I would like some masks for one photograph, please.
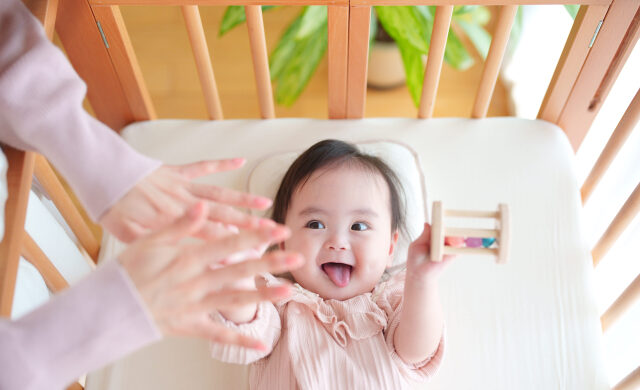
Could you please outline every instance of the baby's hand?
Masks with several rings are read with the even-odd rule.
[[[431,234],[431,224],[425,223],[423,232],[409,247],[407,263],[407,277],[416,278],[424,282],[436,282],[444,269],[455,257],[455,255],[444,255],[441,262],[434,262],[430,260]],[[453,238],[445,237],[445,243],[451,246],[461,247],[463,242]]]

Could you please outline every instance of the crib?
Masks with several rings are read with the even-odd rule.
[[[534,146],[538,152],[552,148],[560,157],[577,151],[640,35],[640,3],[636,0],[400,0],[35,0],[26,2],[42,22],[50,39],[55,28],[73,65],[88,86],[88,97],[96,117],[111,127],[142,152],[167,161],[186,162],[175,150],[197,140],[211,140],[228,133],[228,148],[250,158],[265,154],[255,147],[247,146],[245,141],[266,134],[293,137],[302,125],[311,128],[310,135],[301,136],[302,144],[333,136],[357,142],[370,139],[389,139],[414,144],[419,153],[437,142],[444,148],[456,147],[448,141],[447,128],[461,128],[452,134],[470,144],[460,148],[473,151],[473,144],[487,138],[499,148],[510,148],[523,140],[508,129],[519,126],[527,140],[547,137]],[[322,5],[328,8],[328,120],[280,119],[273,121],[224,121],[222,109],[198,5],[243,5],[245,9],[261,118],[275,119],[273,94],[270,79],[261,5]],[[371,6],[436,5],[436,12],[417,119],[377,120],[364,118]],[[182,8],[210,121],[187,122],[158,121],[120,11],[120,5],[174,5]],[[38,269],[52,293],[68,287],[69,283],[24,228],[31,185],[34,175],[56,206],[84,250],[94,262],[117,253],[122,246],[109,236],[99,243],[44,157],[2,146],[9,163],[7,182],[9,193],[5,217],[5,235],[0,247],[0,315],[10,317],[20,255]],[[486,117],[518,6],[524,4],[555,4],[560,3],[581,4],[535,122],[514,122],[514,118],[490,119]],[[454,4],[498,5],[500,10],[470,119],[433,119],[433,113]],[[504,381],[476,382],[480,388],[606,388],[598,341],[586,336],[590,344],[584,348],[560,347],[560,361],[575,358],[584,360],[572,363],[572,369],[559,369],[540,382],[526,382],[534,377],[517,370]],[[180,353],[196,359],[202,355],[203,345],[191,340],[169,340],[146,349],[88,377],[87,388],[96,389],[145,387],[143,361],[157,354],[165,356]],[[571,211],[571,229],[579,231],[579,191],[583,204],[589,198],[640,118],[640,92],[636,94],[581,189],[559,184],[553,190],[569,192],[566,205]],[[598,264],[640,211],[640,183],[628,198],[598,242],[589,248],[593,267]],[[601,317],[598,331],[606,332],[640,298],[640,278],[639,274]],[[245,368],[223,366],[204,361],[176,376],[196,375],[209,370],[208,378],[224,375],[242,377]],[[147,388],[185,387],[208,388],[221,382],[172,382],[165,377]],[[640,366],[612,388],[617,390],[640,388]],[[585,334],[594,334],[594,308],[588,305],[585,316],[572,318],[569,325],[587,322]],[[240,171],[240,177],[226,177],[217,183],[242,189],[249,171]],[[430,200],[454,198],[462,188],[432,191]],[[579,275],[587,275],[578,232],[575,237]],[[171,135],[185,126],[184,141],[173,148],[166,145],[177,142]],[[223,383],[222,388],[237,388],[247,384],[238,378]],[[566,282],[566,290],[573,286],[589,295],[590,288]],[[512,218],[522,217],[517,196]],[[444,380],[436,380],[433,388],[453,387]],[[422,165],[438,164],[437,157],[425,157]],[[495,279],[508,285],[511,275],[505,274]],[[206,158],[204,151],[195,151],[190,158]],[[438,187],[439,174],[426,170]],[[571,169],[557,179],[570,181]],[[396,134],[387,133],[399,124],[404,128]],[[472,379],[455,388],[472,388]],[[264,148],[279,148],[276,142],[266,142]],[[556,331],[564,342],[566,327]],[[570,338],[576,346],[586,339]],[[506,342],[498,333],[492,341]],[[530,155],[523,152],[522,168]],[[171,360],[156,361],[160,368]],[[354,130],[354,123],[369,130]],[[507,193],[511,187],[496,187]],[[508,351],[499,356],[514,357]],[[78,382],[69,388],[83,388]],[[331,130],[321,130],[329,123]],[[140,371],[134,379],[132,370]]]

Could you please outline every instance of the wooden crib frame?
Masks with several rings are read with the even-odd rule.
[[[636,0],[209,0],[23,0],[42,22],[50,39],[55,28],[75,69],[88,85],[88,98],[97,117],[116,131],[133,122],[156,119],[156,115],[118,6],[123,5],[181,5],[192,47],[210,119],[223,119],[223,114],[197,5],[245,5],[252,56],[262,118],[275,118],[263,23],[261,5],[328,5],[328,119],[360,118],[364,117],[370,14],[373,5],[409,5],[428,4],[437,6],[418,117],[432,117],[447,36],[454,5],[470,4],[501,5],[495,32],[485,64],[471,117],[484,118],[487,112],[518,4],[581,4],[537,117],[556,124],[565,131],[575,151],[579,147],[623,65],[640,35],[640,3]],[[20,254],[32,263],[42,274],[49,288],[55,292],[69,285],[24,229],[28,197],[34,174],[57,206],[90,257],[97,260],[99,243],[86,224],[46,160],[32,152],[24,152],[2,146],[10,163],[7,178],[9,193],[6,209],[4,239],[0,245],[0,316],[10,316]],[[619,123],[582,188],[583,202],[588,199],[592,191],[640,118],[640,92],[638,92]],[[592,251],[595,267],[640,210],[640,183],[622,207]],[[640,274],[601,317],[605,332],[640,296]],[[640,366],[615,386],[616,390],[640,387]]]

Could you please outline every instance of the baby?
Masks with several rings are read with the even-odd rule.
[[[443,317],[438,290],[439,275],[451,258],[438,263],[428,261],[430,226],[426,223],[423,233],[409,247],[406,270],[381,283],[382,276],[392,264],[399,236],[404,230],[403,192],[396,175],[382,160],[359,152],[355,146],[341,141],[325,140],[315,144],[296,159],[283,178],[273,205],[273,219],[291,228],[291,236],[279,247],[303,254],[307,263],[291,272],[296,284],[291,296],[279,302],[240,307],[216,313],[214,319],[241,333],[264,341],[267,350],[253,350],[240,347],[214,344],[212,348],[213,357],[227,362],[251,364],[250,389],[411,389],[410,380],[425,381],[435,374],[442,358],[444,346]],[[276,285],[283,282],[270,275],[255,281],[258,285]]]

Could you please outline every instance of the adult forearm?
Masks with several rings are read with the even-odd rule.
[[[130,147],[114,132],[85,112],[81,106],[87,89],[61,51],[48,41],[41,26],[19,0],[0,1],[0,140],[16,148],[35,150],[45,155],[67,179],[91,216],[96,220],[118,199],[126,193],[134,184],[161,164],[138,153]]]
[[[443,324],[443,316],[437,282],[414,281],[408,278],[405,287],[402,311],[400,315],[400,322],[394,336],[394,345],[399,356],[407,363],[418,363],[432,355],[437,349],[442,336]]]
[[[62,388],[88,371],[94,370],[143,346],[159,339],[161,335],[144,306],[127,274],[117,262],[109,262],[73,287],[55,296],[51,301],[13,322],[0,322],[0,365],[2,373],[0,377],[0,389],[29,389]]]

